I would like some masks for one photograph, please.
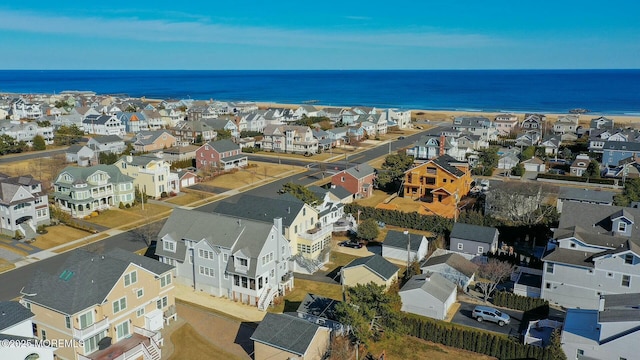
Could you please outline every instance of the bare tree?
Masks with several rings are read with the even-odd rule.
[[[141,225],[134,229],[132,231],[136,238],[143,241],[147,245],[145,246],[150,246],[151,242],[156,238],[163,225],[163,222],[153,218],[152,212],[148,208],[140,211],[143,217]]]
[[[330,345],[330,355],[329,360],[349,360],[354,358],[355,351],[355,347],[351,340],[348,336],[336,336],[331,339]]]
[[[525,225],[532,226],[544,222],[548,216],[552,214],[555,209],[551,206],[545,206],[547,201],[547,195],[557,193],[557,187],[550,186],[546,186],[539,184],[534,185],[530,183],[510,182],[505,182],[489,191],[486,198],[487,210],[486,212],[497,218],[500,218],[511,222],[517,225]]]
[[[478,278],[476,284],[477,288],[482,291],[484,300],[486,303],[491,293],[492,294],[496,289],[498,284],[506,278],[510,276],[513,271],[514,266],[508,262],[500,261],[496,259],[490,259],[485,263],[480,263],[477,273]]]

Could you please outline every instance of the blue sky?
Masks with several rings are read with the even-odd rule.
[[[14,5],[0,5],[0,35],[4,51],[0,59],[0,69],[371,69],[521,69],[640,68],[640,3],[636,1],[547,0],[531,1],[431,1],[427,0],[365,1],[346,0],[340,1],[197,1],[114,1],[107,2],[27,1]]]

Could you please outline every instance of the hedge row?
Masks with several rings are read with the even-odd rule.
[[[548,308],[549,306],[548,301],[540,298],[534,298],[523,296],[509,292],[503,291],[499,291],[494,294],[493,300],[493,304],[500,307],[504,307],[512,309],[524,311],[528,311],[533,309],[544,308],[546,307],[548,314]]]
[[[350,203],[345,206],[345,212],[350,213],[357,217],[360,210],[359,216],[361,221],[365,219],[372,218],[385,223],[391,225],[418,230],[425,230],[440,234],[449,233],[453,226],[453,220],[439,216],[431,215],[423,215],[413,211],[409,213],[396,210],[381,209]]]
[[[405,317],[404,322],[407,326],[409,335],[433,342],[494,357],[505,360],[516,359],[524,359],[551,360],[556,358],[552,347],[543,348],[531,345],[524,345],[511,338],[494,334],[487,332],[470,329],[464,329],[448,325],[444,325],[430,320],[411,317]]]
[[[537,174],[537,178],[549,179],[566,181],[573,182],[591,183],[598,184],[615,185],[615,179],[601,178],[593,178],[570,176],[563,175],[545,174]]]

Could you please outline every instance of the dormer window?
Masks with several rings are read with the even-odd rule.
[[[634,256],[633,254],[626,254],[624,257],[624,263],[627,264],[633,264]]]
[[[626,232],[626,225],[627,225],[626,223],[621,221],[620,223],[619,221],[618,228],[618,232]]]
[[[248,266],[248,260],[245,258],[238,258],[238,262],[240,266],[246,266],[244,267]]]
[[[175,249],[176,243],[173,241],[164,240],[163,243],[163,249],[167,251],[174,252],[175,252]]]

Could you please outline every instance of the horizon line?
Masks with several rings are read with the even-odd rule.
[[[0,69],[0,71],[243,71],[247,72],[256,71],[275,71],[287,72],[310,71],[392,71],[396,72],[405,71],[603,71],[601,70],[610,71],[621,71],[640,70],[640,68],[482,68],[458,69],[454,68],[448,69],[364,69],[278,69],[34,69]]]

